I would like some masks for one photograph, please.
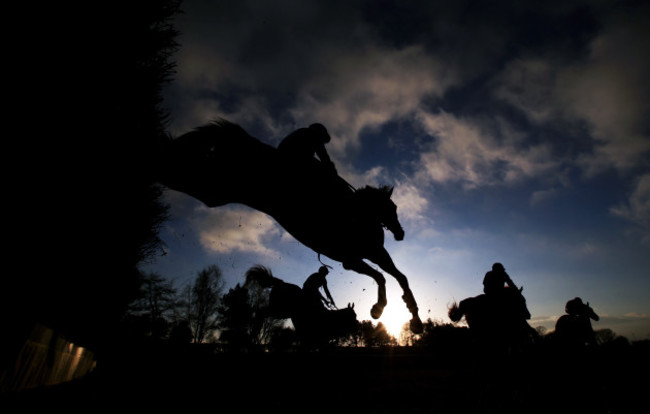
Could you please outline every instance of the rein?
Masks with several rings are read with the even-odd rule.
[[[317,255],[318,257],[318,261],[324,266],[330,269],[334,269],[332,267],[322,262],[321,258],[320,257],[321,254],[319,253]]]

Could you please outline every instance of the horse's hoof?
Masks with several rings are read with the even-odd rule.
[[[379,319],[381,316],[383,312],[384,307],[378,304],[374,304],[370,312],[373,319]]]
[[[414,318],[410,320],[410,330],[415,334],[421,334],[423,331],[423,326],[422,321],[418,318]]]

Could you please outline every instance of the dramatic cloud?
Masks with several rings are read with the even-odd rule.
[[[262,126],[267,136],[262,138],[277,140],[294,129],[315,122],[324,123],[335,138],[330,146],[334,158],[344,158],[349,147],[357,148],[360,131],[412,114],[426,97],[439,97],[457,81],[455,71],[450,71],[444,60],[417,44],[400,47],[384,44],[359,16],[358,4],[293,4],[284,8],[280,3],[270,7],[263,2],[244,1],[232,10],[223,10],[216,4],[200,3],[201,13],[191,17],[192,32],[179,40],[183,45],[179,53],[177,81],[170,92],[171,101],[175,102],[176,132],[181,132],[221,115],[242,124]],[[229,18],[220,18],[226,12]]]
[[[364,2],[309,2],[244,0],[236,3],[197,1],[186,3],[190,13],[180,18],[181,32],[177,76],[166,100],[173,106],[174,132],[183,132],[220,115],[233,120],[272,145],[296,128],[318,121],[324,123],[334,138],[328,148],[341,173],[357,186],[371,180],[395,183],[394,172],[381,164],[360,166],[353,157],[363,152],[362,133],[378,130],[389,122],[407,122],[433,139],[420,141],[411,179],[419,182],[460,184],[463,189],[519,184],[536,180],[541,187],[530,189],[530,205],[538,205],[571,184],[568,172],[576,170],[588,178],[612,168],[625,174],[640,166],[650,151],[648,120],[650,54],[646,41],[650,34],[645,18],[648,6],[633,11],[623,7],[612,9],[607,1],[592,5],[578,1],[556,6],[540,6],[533,14],[525,7],[506,4],[489,8],[384,2],[389,14],[369,6]],[[639,212],[625,212],[618,207],[613,210],[618,216],[639,219]],[[426,187],[418,187],[420,197],[427,198]],[[542,38],[535,26],[549,29]],[[512,114],[525,116],[526,124]]]
[[[580,166],[588,176],[607,168],[630,169],[650,150],[650,142],[643,129],[647,115],[648,88],[644,79],[650,60],[645,42],[649,31],[642,18],[622,12],[602,20],[603,29],[578,53],[568,54],[565,46],[558,51],[533,38],[524,26],[498,24],[532,18],[523,7],[500,10],[472,9],[463,22],[461,8],[392,6],[396,15],[388,17],[369,10],[363,2],[330,3],[322,2],[296,3],[288,1],[271,4],[250,0],[227,5],[216,2],[197,2],[190,5],[195,11],[186,22],[193,29],[180,38],[178,79],[169,94],[176,107],[174,128],[179,133],[221,115],[251,127],[260,127],[261,138],[274,143],[294,129],[317,121],[325,124],[334,138],[329,149],[337,163],[350,163],[350,149],[359,149],[361,133],[395,120],[408,119],[420,124],[437,140],[422,152],[421,167],[433,182],[461,182],[466,188],[509,183],[557,171],[569,162]],[[543,144],[532,141],[528,131],[511,125],[506,114],[492,111],[473,115],[442,112],[435,105],[445,106],[446,93],[452,88],[463,90],[474,78],[492,73],[483,89],[491,92],[479,98],[487,109],[491,98],[506,102],[536,125],[563,129],[564,136],[545,140]],[[571,16],[581,10],[578,4],[557,8],[540,8],[535,24],[556,23],[560,34],[581,36],[580,25],[573,34]],[[523,46],[509,57],[503,53],[516,37]],[[567,130],[588,128],[589,139]],[[558,39],[549,35],[549,43]]]
[[[462,119],[445,112],[435,114],[421,113],[419,118],[425,129],[435,140],[424,148],[419,160],[422,174],[435,182],[453,182],[462,184],[466,188],[475,188],[479,186],[518,182],[525,178],[530,178],[550,171],[558,165],[545,144],[524,146],[521,135],[513,132],[506,124],[499,125],[483,122],[477,119]]]
[[[398,207],[398,213],[400,220],[409,220],[420,223],[428,221],[423,214],[424,214],[429,203],[427,199],[420,192],[416,186],[410,183],[402,183],[398,182],[394,189],[392,199]]]
[[[209,209],[201,206],[196,215],[192,220],[194,228],[198,235],[203,248],[212,253],[230,253],[234,251],[256,253],[266,256],[278,255],[276,251],[268,247],[270,238],[274,236],[281,236],[283,232],[276,223],[265,214],[242,207],[226,207],[219,209]]]
[[[612,208],[611,211],[614,215],[621,217],[635,223],[643,234],[643,241],[650,244],[650,174],[645,174],[638,182],[627,204],[617,206]]]
[[[538,125],[549,122],[553,122],[562,115],[562,110],[557,106],[556,87],[557,68],[550,60],[535,56],[526,59],[516,58],[510,61],[505,67],[492,81],[494,97],[509,103],[523,113],[534,123]]]
[[[411,116],[421,105],[424,97],[441,96],[453,81],[444,76],[443,66],[432,57],[427,55],[421,47],[414,46],[400,50],[371,47],[343,56],[333,56],[325,73],[311,79],[301,87],[297,104],[291,111],[295,119],[306,125],[311,120],[321,120],[338,139],[333,141],[332,146],[335,152],[343,154],[348,146],[357,147],[360,132],[367,128],[376,128],[389,121]]]
[[[556,56],[550,53],[512,60],[495,79],[495,96],[513,105],[537,125],[549,124],[566,128],[585,126],[591,140],[588,145],[575,145],[572,149],[581,151],[576,156],[585,174],[590,177],[611,168],[624,172],[638,166],[650,151],[650,137],[647,133],[650,110],[647,105],[650,97],[647,75],[650,71],[650,51],[647,46],[650,31],[643,15],[616,14],[605,22],[603,31],[589,43],[586,55]],[[576,134],[568,130],[567,139],[578,139]]]
[[[582,118],[588,123],[592,136],[597,143],[594,154],[586,154],[582,160],[588,174],[594,174],[606,168],[611,167],[624,171],[636,166],[647,156],[650,150],[650,136],[646,135],[647,121],[650,111],[647,106],[650,95],[648,87],[647,76],[650,71],[650,53],[647,47],[647,41],[650,37],[650,32],[645,21],[642,26],[615,27],[597,38],[592,44],[590,59],[582,65],[571,67],[564,73],[565,97],[574,113]]]

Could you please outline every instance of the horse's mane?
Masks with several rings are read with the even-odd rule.
[[[393,190],[393,186],[386,185],[378,187],[374,187],[367,184],[366,186],[356,189],[355,193],[363,197],[366,196],[371,196],[379,194],[390,197]]]
[[[239,125],[220,117],[213,120],[204,125],[199,126],[194,128],[193,131],[199,133],[211,133],[219,129],[221,133],[227,133],[237,135],[248,135],[248,133]]]

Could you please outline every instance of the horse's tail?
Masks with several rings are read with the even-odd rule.
[[[258,284],[264,288],[273,287],[280,283],[284,282],[280,279],[274,277],[270,269],[261,265],[255,265],[249,269],[246,273],[246,279],[244,285],[246,288],[252,281]]]
[[[456,302],[454,302],[449,309],[448,314],[449,318],[454,322],[459,322],[463,316],[463,312],[460,308]]]

